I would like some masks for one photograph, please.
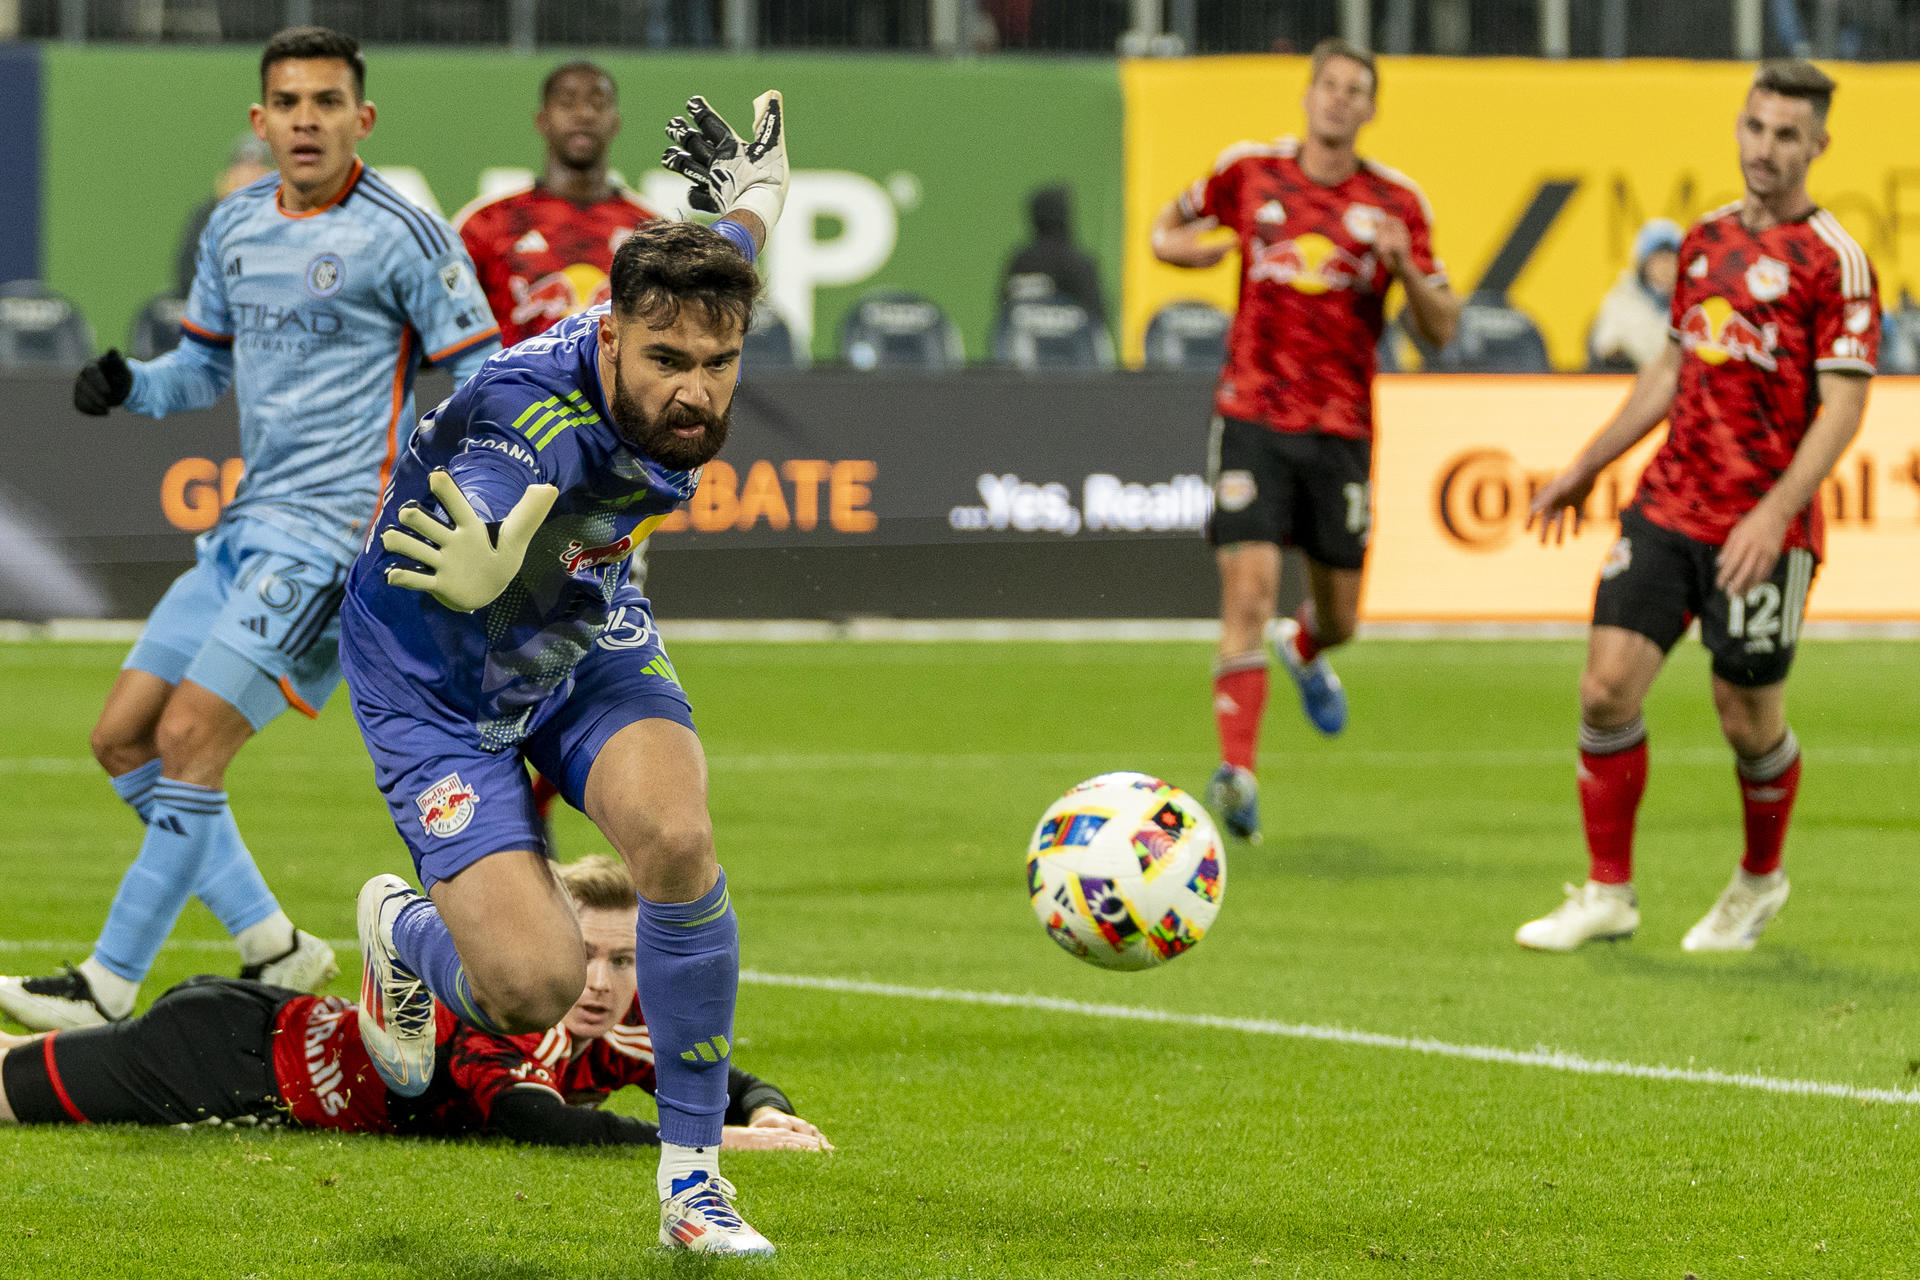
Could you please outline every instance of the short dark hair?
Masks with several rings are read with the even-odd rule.
[[[1832,78],[1808,61],[1796,58],[1781,58],[1763,61],[1757,69],[1751,88],[1809,102],[1817,121],[1824,124],[1837,86]]]
[[[1371,52],[1343,38],[1329,37],[1318,42],[1313,48],[1310,55],[1310,83],[1316,80],[1326,64],[1334,58],[1344,58],[1360,64],[1369,72],[1371,84],[1370,95],[1377,97],[1379,86],[1379,76],[1375,58]]]
[[[353,76],[356,100],[365,101],[366,61],[353,37],[329,28],[314,26],[298,26],[281,30],[270,38],[262,54],[260,65],[261,91],[265,96],[269,69],[280,61],[308,59],[337,59],[346,62]]]
[[[610,276],[612,310],[621,320],[638,317],[653,328],[665,328],[675,324],[683,305],[700,305],[713,320],[730,319],[746,330],[759,288],[757,273],[734,245],[718,233],[697,223],[662,220],[648,222],[623,241],[614,255]]]
[[[577,72],[590,74],[605,81],[617,101],[617,83],[605,69],[592,61],[578,60],[555,67],[543,80],[540,92],[540,100],[543,106],[549,101],[560,80],[566,75]]]

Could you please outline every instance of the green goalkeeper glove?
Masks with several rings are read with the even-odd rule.
[[[718,214],[742,211],[754,213],[770,233],[783,208],[789,182],[783,107],[780,91],[769,91],[756,98],[752,140],[743,139],[699,96],[688,100],[688,117],[673,117],[666,129],[674,146],[663,155],[663,166],[693,181],[690,201],[696,209]]]
[[[427,592],[451,610],[470,613],[494,601],[518,573],[530,542],[556,500],[559,490],[550,484],[531,484],[500,524],[496,541],[445,469],[436,469],[429,477],[429,488],[453,521],[449,528],[415,504],[406,504],[398,514],[398,521],[427,540],[391,528],[381,535],[382,547],[419,563],[430,572],[423,573],[397,567],[386,570],[386,582],[404,589]]]

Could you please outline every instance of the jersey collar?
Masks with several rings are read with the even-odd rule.
[[[357,186],[365,170],[364,162],[356,156],[353,169],[347,181],[337,193],[323,205],[304,211],[291,211],[285,208],[281,199],[285,184],[275,188],[275,205],[281,216],[291,219],[306,219],[324,212],[344,202]]]

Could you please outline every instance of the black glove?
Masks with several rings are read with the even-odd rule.
[[[663,167],[688,179],[693,184],[688,202],[696,209],[713,214],[723,212],[713,186],[713,166],[716,160],[730,160],[739,154],[739,140],[731,128],[699,98],[689,100],[689,110],[697,123],[680,116],[672,117],[665,129],[674,145],[662,155]]]
[[[694,183],[688,200],[695,209],[714,214],[743,210],[754,214],[769,231],[780,217],[789,182],[782,94],[771,90],[755,98],[753,137],[744,140],[700,97],[689,98],[687,117],[674,116],[665,129],[673,146],[663,154],[662,165]]]
[[[83,413],[94,416],[106,416],[111,408],[124,402],[132,390],[133,376],[126,362],[117,349],[110,349],[81,369],[74,384],[73,401],[75,408]]]

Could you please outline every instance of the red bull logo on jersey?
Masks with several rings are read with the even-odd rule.
[[[1736,360],[1748,362],[1770,373],[1778,367],[1773,351],[1777,331],[1773,325],[1757,326],[1738,311],[1726,299],[1715,296],[1691,306],[1683,315],[1680,326],[1683,349],[1710,365],[1719,365]]]
[[[479,797],[455,772],[439,780],[417,797],[415,802],[420,814],[420,821],[426,833],[438,837],[452,836],[465,828],[472,819]]]
[[[1255,239],[1252,246],[1248,279],[1288,285],[1303,294],[1318,295],[1336,290],[1363,287],[1371,280],[1373,273],[1371,254],[1357,258],[1342,249],[1327,237],[1316,233],[1307,233],[1297,238],[1270,244]]]
[[[598,546],[588,546],[571,539],[560,555],[561,562],[569,573],[621,561],[630,555],[636,545],[631,534],[611,543]]]
[[[511,316],[513,323],[523,325],[540,318],[554,322],[611,298],[611,285],[608,275],[593,265],[576,263],[528,283],[516,277],[509,282],[514,301]]]

